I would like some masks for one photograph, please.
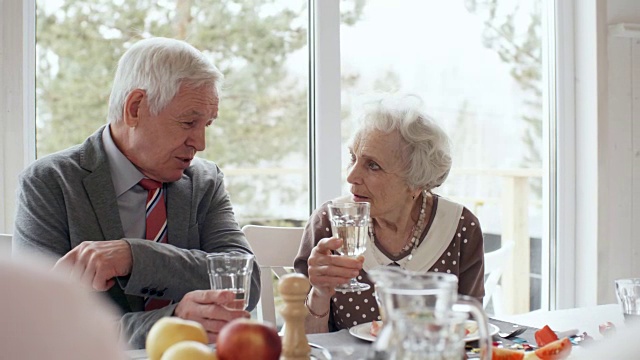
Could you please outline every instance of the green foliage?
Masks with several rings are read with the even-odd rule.
[[[160,36],[184,39],[208,55],[225,75],[225,84],[222,92],[218,119],[207,132],[207,149],[198,156],[216,161],[223,169],[282,166],[287,161],[307,162],[307,120],[308,82],[305,76],[297,77],[289,73],[286,64],[291,54],[305,51],[307,46],[307,2],[301,1],[292,7],[283,7],[278,0],[254,0],[232,1],[210,0],[65,0],[59,9],[52,11],[46,0],[38,0],[36,9],[37,23],[37,148],[39,157],[80,143],[105,123],[110,89],[117,61],[128,47],[141,38]],[[258,212],[267,213],[268,193],[256,191],[256,180],[243,178],[228,180],[227,185],[233,201],[249,205]],[[282,185],[278,175],[259,179],[265,188],[278,188],[283,195],[283,204],[308,194],[307,185]],[[346,0],[342,17],[351,24],[360,20],[364,0]]]
[[[247,0],[241,4],[211,0],[164,2],[148,1],[122,2],[91,0],[68,0],[57,13],[45,14],[44,7],[38,7],[37,41],[40,58],[38,69],[38,103],[41,115],[40,119],[39,154],[47,153],[79,143],[104,123],[111,81],[117,60],[130,44],[143,37],[153,35],[187,39],[190,43],[208,54],[226,76],[226,88],[222,95],[219,119],[208,135],[208,148],[201,156],[214,159],[220,163],[244,166],[266,159],[276,161],[293,152],[304,152],[306,143],[306,84],[287,77],[284,65],[287,55],[306,46],[306,26],[293,26],[294,21],[304,15],[304,5],[295,11],[284,9],[267,16],[267,9],[274,4],[273,0]]]

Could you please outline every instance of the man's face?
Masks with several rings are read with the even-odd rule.
[[[158,115],[154,116],[150,113],[148,99],[146,92],[142,97],[137,110],[137,125],[128,128],[129,139],[125,155],[144,175],[152,179],[163,182],[171,182],[179,180],[183,173],[189,166],[197,151],[205,150],[205,128],[209,126],[218,115],[218,97],[214,88],[209,86],[195,87],[182,85],[176,95],[171,101]]]

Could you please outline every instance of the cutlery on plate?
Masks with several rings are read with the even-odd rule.
[[[578,334],[578,329],[571,329],[569,330],[557,332],[556,333],[559,339],[560,338],[569,337],[574,336]]]
[[[498,335],[502,338],[506,339],[510,339],[518,336],[525,332],[527,328],[525,327],[521,327],[509,332],[498,332]]]

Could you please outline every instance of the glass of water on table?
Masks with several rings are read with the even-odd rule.
[[[370,220],[370,204],[366,202],[355,202],[351,203],[333,203],[328,205],[329,215],[333,236],[340,238],[344,241],[342,247],[336,250],[340,255],[354,257],[361,255],[365,252],[369,232]],[[335,291],[350,292],[364,291],[369,289],[370,285],[358,282],[355,278],[352,278],[349,283],[338,286]]]
[[[621,305],[626,325],[627,324],[631,324],[640,323],[640,278],[628,278],[624,279],[615,280],[616,294]]]
[[[247,309],[251,286],[251,277],[254,259],[254,255],[245,253],[235,252],[230,252],[226,253],[211,253],[207,255],[208,270],[211,288],[215,290],[229,290],[235,294],[235,300],[224,307],[234,310],[242,310]]]

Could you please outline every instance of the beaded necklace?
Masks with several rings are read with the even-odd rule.
[[[423,189],[422,196],[422,203],[418,220],[412,229],[413,233],[411,240],[404,246],[401,252],[407,251],[411,247],[411,253],[407,256],[407,261],[411,261],[416,250],[418,246],[419,241],[418,240],[423,231],[425,223],[427,200],[427,191]],[[374,226],[371,226],[370,236],[373,243],[376,242]],[[378,253],[378,249],[373,250],[374,255],[380,264],[384,262],[381,258],[380,260]],[[371,245],[375,246],[374,244]]]

